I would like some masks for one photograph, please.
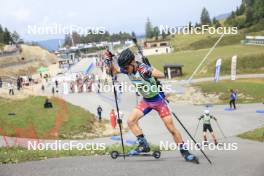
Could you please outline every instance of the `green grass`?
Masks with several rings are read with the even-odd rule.
[[[264,34],[264,30],[256,32],[251,32],[250,35],[257,36],[263,36]]]
[[[185,35],[181,34],[177,35],[170,40],[171,44],[173,47],[175,51],[190,50],[194,50],[207,48],[211,48],[220,37],[222,35],[205,33],[206,34],[201,35],[193,34]],[[240,41],[244,39],[244,35],[245,35],[243,31],[239,31],[239,33],[235,35],[225,35],[218,44],[217,47],[222,46],[231,45],[235,45],[240,44]]]
[[[216,59],[219,57],[223,58],[222,65],[222,74],[230,74],[231,57],[237,53],[238,57],[237,74],[256,73],[264,73],[264,61],[263,57],[264,53],[264,50],[262,46],[246,46],[241,44],[241,40],[243,40],[246,35],[263,35],[263,27],[258,24],[248,28],[240,30],[237,35],[225,35],[222,39],[218,44],[214,51],[210,54],[208,58],[199,71],[195,76],[200,77],[214,76],[214,71]],[[170,38],[170,42],[174,49],[174,52],[170,54],[157,55],[149,56],[150,61],[156,67],[161,70],[163,70],[163,65],[166,63],[175,63],[184,65],[183,70],[184,78],[188,77],[195,69],[210,49],[215,43],[219,39],[220,35],[213,35],[206,33],[202,35],[191,34],[187,35],[180,34]]]
[[[0,44],[0,50],[2,50],[4,48],[5,44],[1,43]]]
[[[155,55],[148,57],[153,66],[163,71],[163,65],[166,63],[175,63],[184,65],[183,70],[183,74],[184,74],[183,78],[189,77],[205,56],[210,49],[201,49],[199,50],[181,51],[163,55]],[[238,66],[240,63],[239,58],[248,56],[249,60],[251,55],[260,54],[258,55],[264,54],[264,50],[263,47],[259,46],[232,45],[228,46],[224,46],[216,48],[209,56],[206,61],[201,68],[202,72],[199,71],[197,74],[197,77],[214,76],[214,72],[213,69],[217,58],[220,57],[224,60],[230,60],[226,63],[231,62],[231,57],[236,54],[238,55]],[[258,69],[250,69],[250,73],[259,73],[264,71],[261,71],[261,67],[264,67],[263,63],[263,59],[262,59]],[[242,74],[249,73],[247,70],[242,70],[244,69],[238,71]]]
[[[260,20],[257,24],[253,25],[248,28],[244,29],[245,31],[245,33],[249,33],[263,31],[264,29],[264,19]]]
[[[80,150],[76,149],[68,150],[28,150],[26,148],[18,147],[8,147],[10,148],[4,147],[0,147],[0,164],[17,163],[26,161],[41,160],[47,159],[50,158],[67,157],[72,156],[81,156],[102,155],[109,155],[111,151],[117,151],[121,153],[122,153],[122,148],[120,144],[113,144],[115,145],[107,146],[104,148],[99,148],[102,150],[84,150],[86,149]],[[125,153],[135,148],[137,146],[133,145],[126,145],[125,148]],[[155,145],[151,145],[151,150],[157,150],[160,148],[159,147]]]
[[[180,34],[170,39],[171,44],[173,47],[175,51],[190,50],[195,48],[191,48],[191,44],[195,43],[196,42],[210,38],[213,38],[220,37],[220,35],[211,35],[207,33],[206,33],[202,35],[191,34],[187,35]]]
[[[217,41],[220,37],[221,36],[207,36],[207,38],[191,43],[189,47],[190,49],[194,50],[206,48],[211,48]],[[238,44],[240,44],[240,41],[244,39],[244,35],[242,34],[238,34],[240,35],[225,35],[222,39],[218,44],[217,47],[222,46]]]
[[[238,135],[238,137],[240,137],[244,139],[248,139],[257,141],[264,142],[264,127],[260,127],[262,128],[258,128],[254,130],[243,133]]]
[[[237,67],[237,74],[250,73],[264,73],[264,53],[259,53],[253,54],[253,53],[249,55],[243,55],[238,58]],[[222,61],[221,70],[221,74],[225,75],[229,75],[231,72],[231,59],[225,59]],[[212,73],[213,73],[215,69],[214,65],[216,64],[213,62],[211,62],[208,67],[208,71]]]
[[[35,138],[70,138],[75,135],[85,132],[87,133],[92,132],[95,130],[94,124],[96,120],[94,115],[77,106],[68,103],[61,99],[56,98],[52,98],[51,101],[53,104],[53,108],[49,109],[44,109],[43,106],[46,97],[36,96],[32,96],[26,99],[16,101],[12,100],[0,99],[0,127],[2,130],[1,135]],[[14,113],[17,115],[7,115],[10,113]]]
[[[219,103],[228,103],[230,94],[229,90],[232,89],[237,89],[238,91],[238,98],[237,102],[240,103],[249,103],[264,102],[264,96],[263,92],[264,88],[264,78],[260,79],[241,79],[233,81],[230,80],[220,81],[218,83],[212,82],[204,82],[196,84],[194,85],[196,86],[200,88],[201,88],[202,92],[211,94],[215,94],[220,95],[220,98],[221,102]]]
[[[170,40],[171,44],[175,51],[192,50],[202,49],[207,48],[211,48],[220,37],[222,35],[216,34],[210,34],[207,32],[203,33],[205,34],[187,34],[189,35],[180,34],[170,38]],[[238,34],[233,35],[231,34],[226,34],[218,44],[217,47],[229,45],[238,45],[245,37],[245,35],[263,35],[264,25],[264,20],[263,20],[259,22],[259,23],[248,28],[243,29],[238,31]]]
[[[215,35],[210,34],[206,33],[208,34],[200,35],[193,35],[195,34],[189,35],[179,35],[174,37],[171,41],[173,48],[174,46],[175,51],[188,50],[194,50],[207,48],[211,48],[216,42],[220,37],[222,35],[213,34]],[[240,44],[240,41],[244,39],[244,34],[243,32],[239,32],[239,34],[233,35],[224,35],[224,36],[218,44],[217,47],[222,46],[231,45],[235,45]]]

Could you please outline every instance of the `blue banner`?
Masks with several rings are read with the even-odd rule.
[[[85,75],[88,75],[91,71],[93,67],[93,63],[91,63],[84,72]]]

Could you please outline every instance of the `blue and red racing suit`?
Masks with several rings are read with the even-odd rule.
[[[137,62],[138,66],[136,71],[134,73],[130,73],[130,74],[125,71],[125,69],[120,69],[121,73],[127,74],[130,80],[137,90],[143,97],[143,99],[138,103],[139,104],[135,107],[144,113],[144,115],[145,115],[151,111],[152,109],[156,110],[159,114],[161,118],[165,117],[169,115],[170,115],[170,111],[165,101],[165,96],[163,92],[161,92],[159,88],[155,79],[151,76],[152,72],[153,69],[149,66],[143,63]]]

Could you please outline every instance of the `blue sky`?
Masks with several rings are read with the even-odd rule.
[[[177,26],[186,25],[190,21],[194,22],[198,21],[203,7],[207,8],[211,17],[226,13],[236,9],[241,3],[241,0],[187,0],[183,1],[175,0],[111,0],[76,0],[72,1],[60,0],[0,0],[0,25],[8,27],[11,31],[15,30],[19,32],[25,40],[41,40],[62,37],[62,35],[27,35],[28,25],[39,25],[39,26],[55,24],[59,24],[63,26],[75,25],[85,27],[105,27],[107,31],[114,32],[124,31],[129,32],[135,31],[135,32],[140,34],[144,33],[144,26],[147,18],[149,17],[153,25],[159,26],[160,25]]]

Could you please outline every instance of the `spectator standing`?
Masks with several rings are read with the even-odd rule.
[[[57,89],[58,88],[58,84],[59,84],[57,79],[56,81],[55,79],[55,84]]]
[[[230,91],[230,100],[229,105],[230,103],[230,109],[232,109],[232,104],[233,106],[233,108],[236,109],[236,105],[237,95],[237,91],[236,91],[232,89]]]
[[[12,82],[10,83],[8,83],[9,95],[14,95],[14,87]]]
[[[103,110],[101,106],[99,105],[97,109],[98,119],[99,117],[99,122],[101,122],[102,118],[102,112]]]
[[[21,80],[19,76],[17,79],[17,90],[20,90],[21,88]]]
[[[52,89],[52,93],[54,97],[55,91],[55,87],[53,85]]]
[[[2,79],[2,78],[0,76],[0,88],[2,88],[2,82],[3,84]]]
[[[110,113],[110,122],[113,129],[115,129],[117,120],[116,114],[113,108]]]
[[[45,87],[42,83],[41,90],[44,92],[45,91]]]

